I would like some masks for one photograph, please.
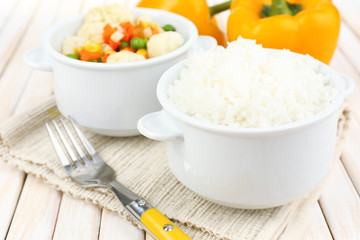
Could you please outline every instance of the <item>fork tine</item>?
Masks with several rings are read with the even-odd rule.
[[[69,166],[71,166],[71,164],[67,156],[66,156],[61,148],[61,147],[55,136],[53,131],[51,129],[48,123],[45,123],[45,125],[47,129],[49,136],[51,140],[51,141],[56,153],[57,153],[58,157],[59,158],[61,163],[64,167]]]
[[[74,137],[74,136],[71,132],[64,120],[65,119],[61,118],[60,119],[67,133],[76,150],[86,165],[91,165],[91,163],[90,161],[78,143],[78,142]]]
[[[92,145],[89,142],[82,132],[78,127],[74,120],[69,115],[69,119],[73,126],[82,143],[90,155],[96,154],[96,152]]]
[[[72,148],[70,146],[68,142],[62,132],[62,131],[57,124],[55,120],[52,120],[52,122],[55,128],[58,133],[63,144],[64,144],[65,148],[70,156],[73,162],[77,167],[81,167],[81,165],[78,160],[79,160]]]

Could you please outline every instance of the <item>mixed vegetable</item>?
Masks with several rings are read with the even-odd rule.
[[[146,14],[140,14],[133,23],[133,13],[126,7],[115,4],[108,6],[95,8],[90,10],[86,15],[84,23],[75,36],[68,36],[63,42],[62,47],[62,53],[68,57],[84,61],[110,63],[139,61],[163,55],[176,49],[184,43],[183,37],[178,33],[173,25],[169,24],[161,27],[156,23],[151,20],[151,16]]]

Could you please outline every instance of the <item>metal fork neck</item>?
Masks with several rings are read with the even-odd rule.
[[[126,206],[130,203],[138,198],[138,196],[134,193],[128,189],[120,183],[116,181],[113,181],[109,183],[108,182],[107,186],[110,190],[114,192],[114,193],[118,198],[124,206]]]
[[[128,189],[123,186],[123,185],[116,181],[113,181],[106,185],[115,193],[115,194],[124,206],[129,212],[130,214],[138,220],[140,220],[140,219],[144,212],[153,207],[146,201]]]

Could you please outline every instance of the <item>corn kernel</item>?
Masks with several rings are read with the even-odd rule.
[[[153,22],[141,21],[141,23],[145,29],[146,28],[149,27],[153,28],[157,28],[160,26],[158,24]]]
[[[88,42],[87,40],[84,47],[86,51],[91,52],[100,52],[101,48],[101,44],[99,43],[92,42],[88,40]]]
[[[140,50],[139,48],[136,52],[136,54],[142,55],[142,56],[146,57],[148,53],[146,49],[142,48]]]

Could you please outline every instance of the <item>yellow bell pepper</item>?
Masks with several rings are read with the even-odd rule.
[[[340,16],[338,11],[330,0],[289,0],[287,4],[284,0],[268,0],[234,0],[230,6],[231,12],[227,24],[227,36],[229,41],[236,40],[239,36],[249,39],[255,39],[258,44],[262,44],[264,48],[288,49],[294,52],[304,54],[308,54],[328,65],[336,48],[340,27]]]
[[[210,15],[210,10],[207,4],[206,0],[141,0],[137,6],[140,7],[160,9],[169,11],[183,16],[187,18],[193,22],[196,26],[200,35],[208,35],[214,37],[217,41],[219,45],[226,45],[225,37],[223,33],[219,28],[216,23],[216,19]],[[212,13],[215,14],[218,12],[222,11],[222,9],[217,10],[212,8]]]

